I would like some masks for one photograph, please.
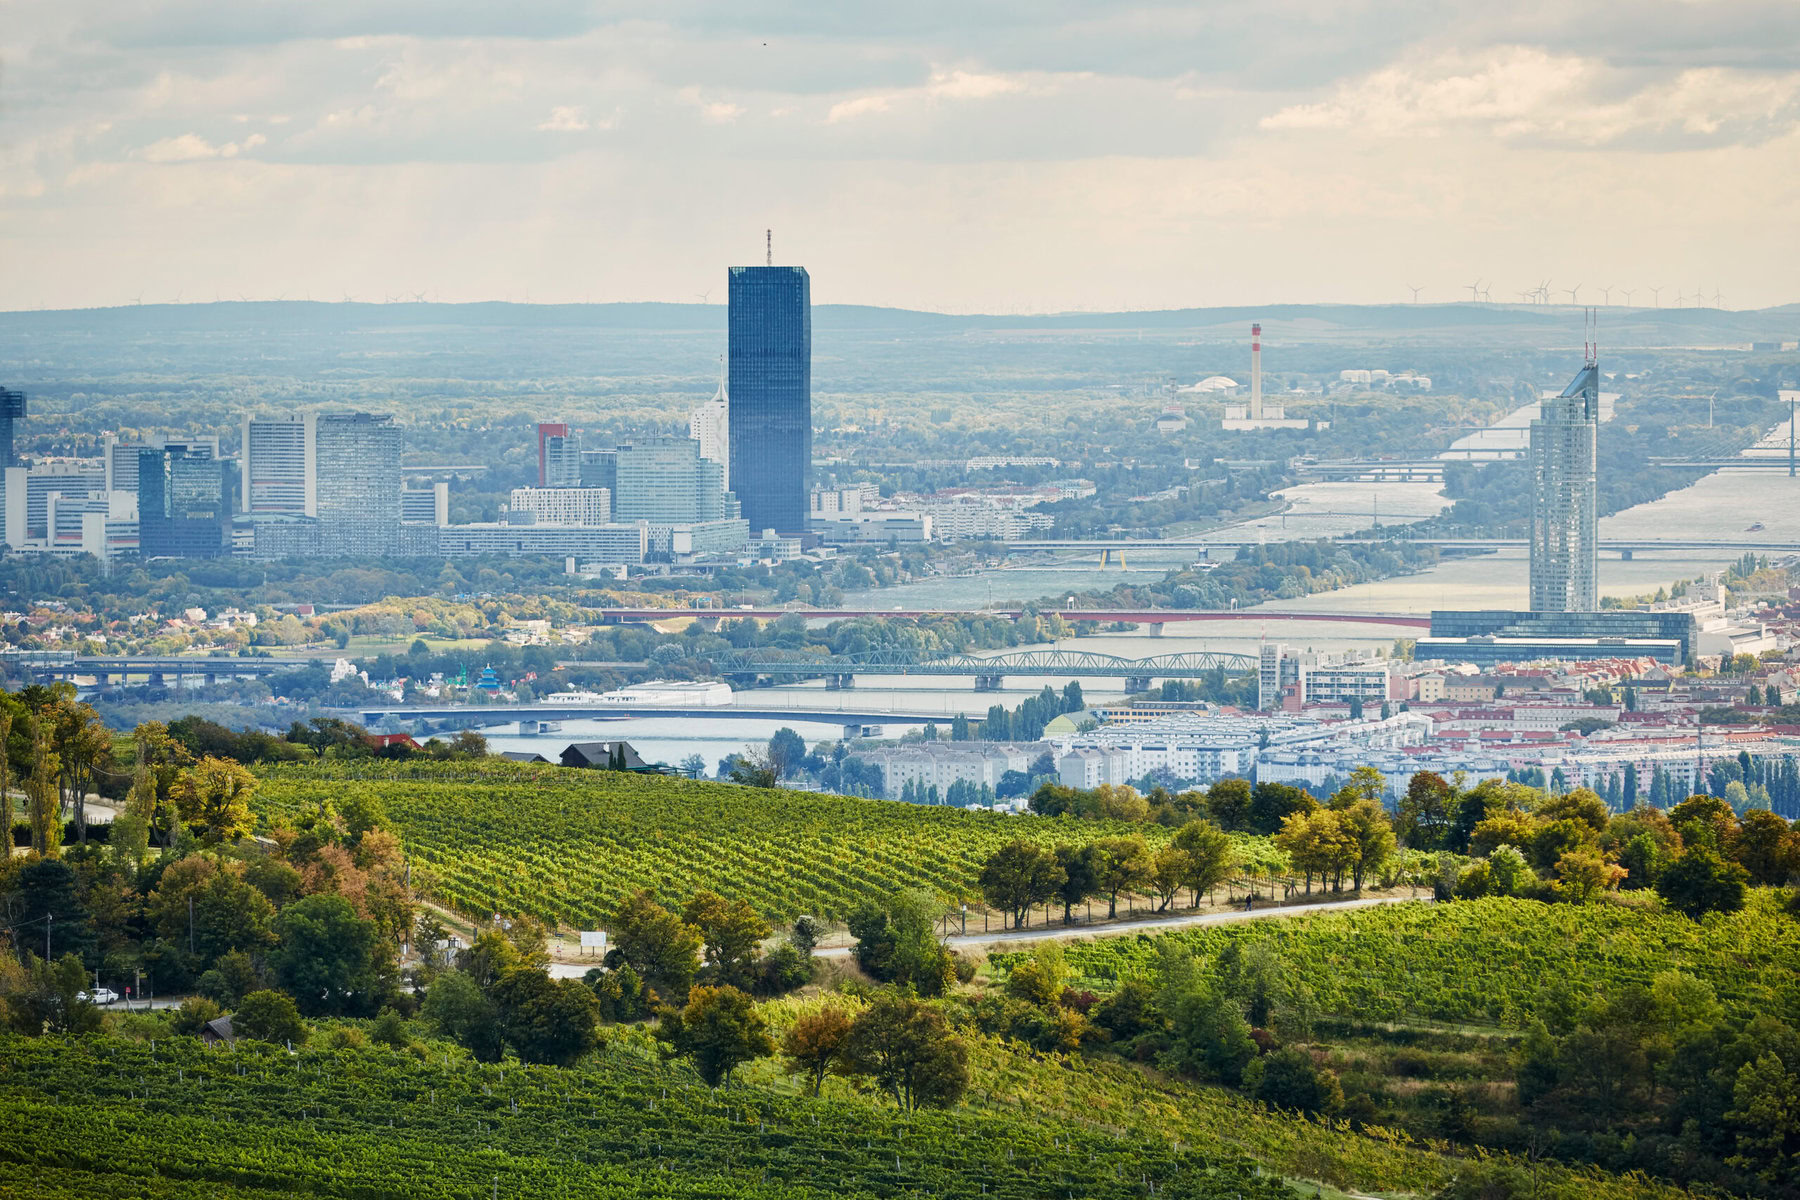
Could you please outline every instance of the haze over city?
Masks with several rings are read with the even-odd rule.
[[[399,2],[242,5],[213,0],[125,3],[21,0],[0,27],[0,243],[15,308],[252,298],[722,302],[720,263],[759,261],[763,229],[775,228],[777,260],[808,263],[820,300],[967,312],[1145,309],[1270,302],[1375,302],[1467,300],[1478,283],[1500,304],[1549,278],[1558,304],[1626,297],[1756,307],[1795,301],[1790,264],[1800,259],[1800,10],[1781,0],[1535,3],[1010,4],[866,6],[546,3],[517,7]]]

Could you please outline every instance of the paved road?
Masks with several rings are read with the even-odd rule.
[[[1259,907],[1251,911],[1234,910],[1177,916],[1151,917],[1098,925],[1063,926],[1059,923],[1022,929],[953,935],[946,939],[950,947],[962,949],[1008,944],[1029,943],[1052,939],[1101,938],[1148,932],[1165,932],[1196,927],[1328,911],[1342,911],[1387,904],[1415,902],[1411,896],[1387,896],[1345,901]],[[850,947],[830,947],[815,951],[819,957],[843,957],[849,955]]]
[[[1019,930],[1003,930],[953,935],[945,940],[952,948],[967,949],[993,946],[1027,944],[1050,939],[1101,938],[1148,932],[1161,932],[1271,918],[1296,916],[1314,912],[1343,911],[1397,903],[1431,903],[1429,896],[1417,899],[1409,895],[1372,897],[1355,900],[1267,906],[1248,911],[1234,910],[1175,916],[1149,917],[1098,925],[1063,926],[1058,923]],[[579,978],[598,961],[591,959],[578,962],[550,964],[550,975],[559,978]],[[822,947],[814,952],[820,958],[845,958],[851,954],[850,946]]]

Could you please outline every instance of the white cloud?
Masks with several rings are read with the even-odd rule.
[[[978,72],[961,69],[935,69],[924,84],[913,87],[866,93],[836,102],[827,110],[826,123],[834,124],[888,111],[911,104],[930,103],[946,100],[981,100],[1033,90],[1024,75]]]
[[[162,164],[233,158],[243,151],[253,150],[265,144],[267,139],[260,133],[251,134],[240,142],[226,142],[216,145],[191,132],[177,136],[161,139],[140,149],[136,156],[148,162]]]
[[[564,132],[582,132],[588,130],[590,125],[585,109],[579,106],[556,106],[551,111],[550,116],[536,127],[539,131]]]
[[[1588,146],[1628,141],[1657,141],[1680,144],[1767,140],[1800,125],[1800,71],[1771,72],[1712,67],[1687,69],[1665,78],[1647,78],[1589,57],[1551,53],[1537,47],[1509,46],[1474,54],[1447,54],[1427,61],[1398,63],[1341,86],[1329,100],[1286,107],[1262,120],[1263,130],[1355,131],[1382,137],[1461,136],[1480,130],[1502,140],[1533,140]]]
[[[705,103],[701,106],[701,114],[706,120],[717,123],[733,122],[746,111],[742,106],[732,102],[720,101]]]

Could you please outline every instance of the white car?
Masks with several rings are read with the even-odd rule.
[[[118,993],[109,988],[98,988],[91,991],[84,991],[78,994],[78,1000],[98,1005],[109,1005],[122,999]]]

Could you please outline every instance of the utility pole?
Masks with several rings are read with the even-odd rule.
[[[53,913],[47,913],[45,920],[46,927],[45,934],[45,949],[44,960],[47,965],[50,962],[51,954],[51,933],[54,917]]]

